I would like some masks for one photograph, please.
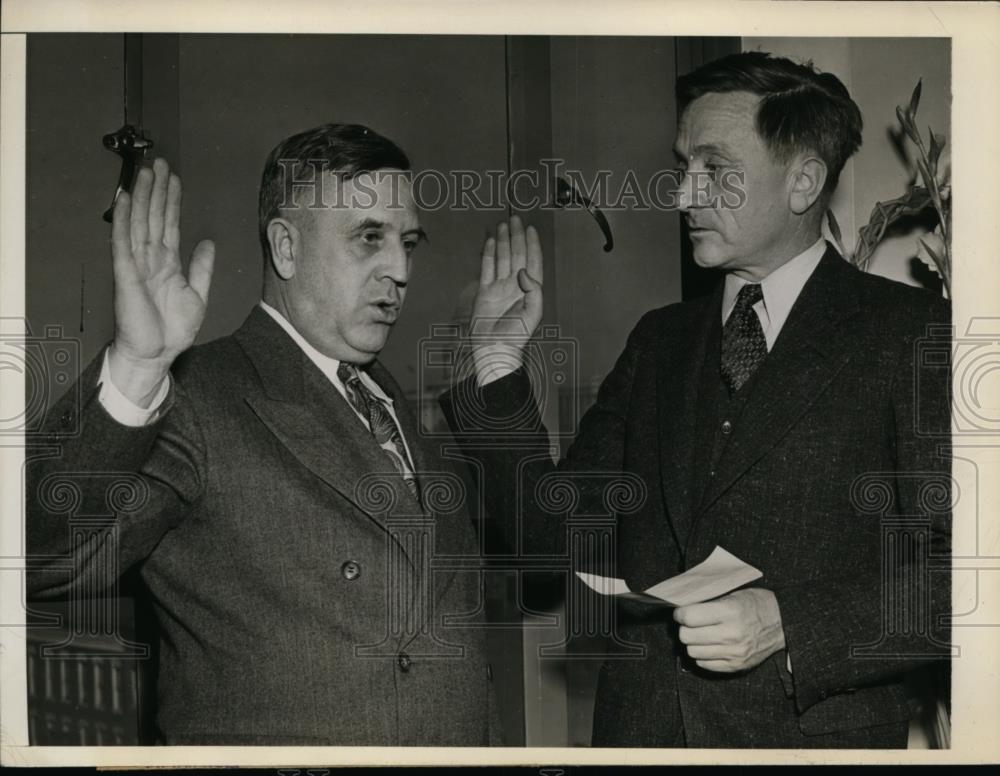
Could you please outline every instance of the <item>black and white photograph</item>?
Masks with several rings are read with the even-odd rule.
[[[997,761],[997,650],[1000,279],[992,170],[1000,148],[996,86],[998,7],[983,3],[623,3],[634,15],[597,5],[412,3],[361,12],[345,3],[183,3],[186,13],[94,1],[5,5],[2,20],[0,444],[3,472],[0,741],[5,765],[222,765],[951,762]]]

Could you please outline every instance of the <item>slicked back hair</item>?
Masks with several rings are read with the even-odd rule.
[[[863,121],[860,111],[841,81],[833,74],[819,72],[811,63],[801,64],[762,52],[744,52],[720,58],[678,78],[675,89],[679,115],[697,98],[710,93],[748,92],[761,97],[755,121],[757,132],[776,160],[783,163],[799,152],[813,152],[823,160],[828,170],[823,192],[828,195],[834,191],[845,163],[861,146]]]
[[[272,260],[267,231],[268,222],[280,215],[280,209],[293,201],[293,187],[313,178],[318,182],[322,173],[333,172],[344,180],[383,169],[410,170],[410,160],[402,149],[390,140],[362,125],[329,123],[294,135],[279,143],[270,153],[265,163],[259,191],[258,208],[259,233],[265,264]]]

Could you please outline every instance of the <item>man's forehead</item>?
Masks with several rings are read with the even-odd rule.
[[[755,118],[760,96],[749,92],[713,92],[701,96],[691,102],[683,112],[678,122],[677,139],[677,146],[686,146],[691,144],[725,146],[755,127]]]
[[[727,92],[708,92],[691,101],[686,107],[681,117],[682,121],[693,116],[698,116],[708,113],[720,113],[724,115],[754,115],[758,104],[762,98],[760,95],[746,91],[731,91]]]
[[[343,224],[357,224],[368,218],[387,224],[396,224],[407,229],[418,220],[417,208],[413,197],[411,174],[407,171],[387,169],[372,171],[364,171],[348,177],[341,171],[326,171],[309,186],[297,187],[295,199],[296,209],[314,211],[334,217]]]

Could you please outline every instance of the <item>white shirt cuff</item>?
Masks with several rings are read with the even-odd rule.
[[[786,650],[786,665],[788,673],[791,674],[792,672],[792,668],[790,658],[790,656]]]
[[[120,392],[114,384],[111,377],[107,351],[105,353],[99,380],[100,388],[98,398],[101,404],[111,417],[120,424],[132,427],[141,427],[149,424],[154,421],[169,392],[170,382],[169,374],[162,380],[155,396],[149,408],[143,408],[138,406]]]

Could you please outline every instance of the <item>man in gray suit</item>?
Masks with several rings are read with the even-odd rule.
[[[460,481],[421,436],[398,385],[376,359],[403,308],[414,250],[423,235],[410,189],[408,158],[394,143],[362,126],[329,124],[288,138],[273,150],[264,169],[259,202],[259,228],[264,257],[263,299],[233,335],[193,348],[207,305],[215,248],[206,240],[195,248],[186,277],[178,254],[181,184],[162,159],[140,171],[133,195],[121,194],[115,206],[112,239],[115,288],[115,338],[81,376],[79,408],[72,392],[52,409],[40,447],[58,445],[58,455],[34,457],[28,468],[28,549],[37,562],[29,578],[29,594],[53,596],[108,590],[117,571],[137,567],[161,628],[157,724],[160,741],[175,744],[484,745],[498,737],[481,620],[479,573],[435,567],[434,558],[477,555],[477,538],[461,497]],[[69,514],[98,515],[110,512],[116,517],[110,527],[79,541]],[[56,496],[68,488],[77,495],[72,508]],[[124,485],[131,495],[124,503],[108,494]]]
[[[537,235],[515,219],[486,242],[476,303],[475,376],[444,396],[444,409],[468,457],[477,462],[492,519],[519,518],[523,553],[565,556],[568,550],[563,515],[546,513],[539,492],[562,475],[577,492],[575,515],[604,515],[606,476],[625,474],[645,497],[637,509],[617,517],[612,574],[639,591],[702,561],[719,545],[764,572],[759,582],[721,597],[671,610],[623,601],[617,608],[617,638],[642,647],[641,657],[606,659],[599,678],[593,727],[593,745],[725,747],[906,747],[909,708],[903,686],[906,673],[948,653],[950,458],[937,442],[950,427],[947,368],[921,373],[918,346],[950,323],[949,307],[938,295],[859,272],[821,238],[822,221],[842,167],[861,142],[861,114],[837,77],[760,53],[745,53],[715,61],[678,80],[677,162],[684,174],[678,197],[698,264],[723,274],[714,294],[649,312],[640,319],[559,468],[549,459],[549,439],[537,411],[521,351],[542,317],[541,252]],[[738,207],[725,204],[738,179],[744,196]],[[490,429],[507,431],[506,444],[489,439]],[[503,482],[502,472],[517,472],[517,482]]]

